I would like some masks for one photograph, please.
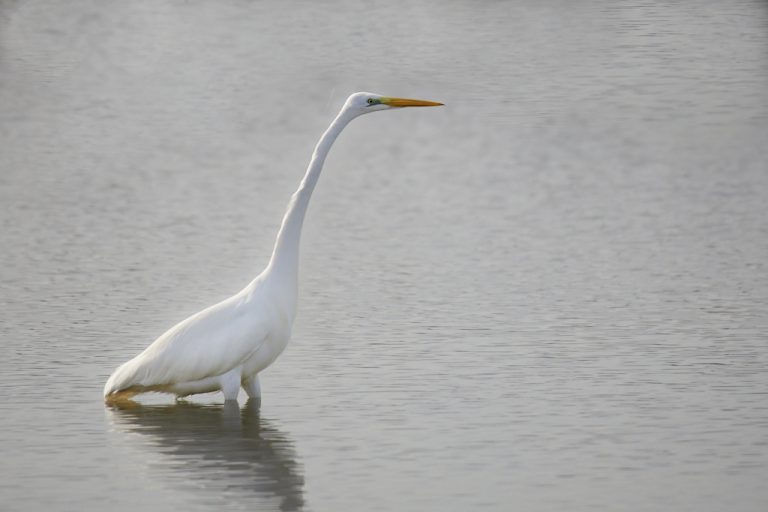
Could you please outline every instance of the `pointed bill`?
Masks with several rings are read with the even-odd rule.
[[[385,97],[381,99],[381,103],[394,107],[424,107],[441,106],[444,104],[438,102],[423,100],[414,99],[398,98]]]

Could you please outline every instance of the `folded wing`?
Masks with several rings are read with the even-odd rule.
[[[189,382],[220,375],[240,365],[262,346],[268,335],[268,327],[253,311],[245,297],[235,295],[184,320],[167,331],[136,357],[120,366],[109,378],[104,389],[105,396],[132,388],[144,390],[157,389],[176,383]]]

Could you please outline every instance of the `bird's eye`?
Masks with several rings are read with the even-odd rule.
[[[369,105],[373,105],[375,101],[373,98],[369,98],[368,97],[367,102]]]

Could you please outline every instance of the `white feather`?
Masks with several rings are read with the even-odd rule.
[[[157,391],[173,393],[179,396],[222,389],[226,400],[236,399],[241,384],[251,397],[260,397],[260,386],[257,375],[277,358],[289,341],[292,323],[296,313],[299,246],[302,225],[311,196],[331,146],[346,125],[353,119],[365,113],[408,106],[438,106],[435,102],[384,97],[370,93],[355,93],[348,98],[340,112],[317,143],[308,168],[297,190],[292,197],[280,228],[271,259],[266,269],[241,292],[182,321],[158,338],[139,355],[120,366],[109,378],[103,391],[108,402],[146,391]]]

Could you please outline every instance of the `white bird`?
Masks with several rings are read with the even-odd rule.
[[[297,308],[299,245],[302,225],[310,199],[331,146],[347,124],[362,114],[396,108],[438,106],[443,104],[437,102],[388,97],[359,91],[349,97],[339,113],[317,143],[308,168],[297,190],[292,196],[282,222],[270,260],[264,271],[238,293],[187,318],[169,329],[142,352],[116,369],[106,382],[104,393],[106,403],[117,403],[143,392],[161,392],[174,394],[178,397],[221,390],[226,400],[236,400],[241,386],[251,398],[260,400],[261,394],[258,373],[270,365],[281,353],[288,343]]]

